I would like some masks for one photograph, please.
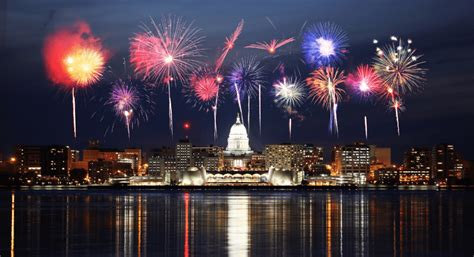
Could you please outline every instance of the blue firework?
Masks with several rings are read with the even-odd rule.
[[[261,64],[253,57],[247,57],[249,58],[244,58],[235,63],[233,66],[229,76],[228,75],[228,80],[230,84],[230,88],[233,93],[236,94],[236,88],[238,89],[241,98],[245,97],[249,94],[251,97],[255,96],[258,90],[258,85],[263,83],[263,68]]]
[[[310,27],[305,31],[303,39],[302,50],[306,63],[314,67],[330,65],[338,63],[347,51],[348,43],[348,37],[344,30],[337,25],[329,22],[319,23]]]

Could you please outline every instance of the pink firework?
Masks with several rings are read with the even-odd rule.
[[[200,101],[205,102],[213,100],[216,96],[219,88],[218,79],[217,77],[210,74],[208,74],[203,76],[195,75],[192,76],[190,82],[191,82],[191,86],[196,96]]]
[[[259,49],[268,51],[269,54],[274,54],[278,48],[279,48],[296,40],[293,38],[288,38],[280,41],[276,39],[273,39],[269,42],[260,42],[246,46],[245,48]]]
[[[368,65],[359,65],[355,73],[350,74],[347,79],[347,84],[351,85],[355,92],[359,93],[363,97],[368,97],[375,94],[381,93],[383,89],[383,82],[377,74],[373,68]]]
[[[161,19],[161,23],[157,24],[152,18],[151,23],[153,28],[151,29],[144,25],[144,32],[136,34],[131,41],[130,48],[131,62],[136,73],[142,76],[146,79],[154,79],[158,81],[163,81],[167,78],[172,77],[179,80],[184,80],[186,74],[199,67],[200,63],[198,59],[201,55],[201,44],[204,38],[199,35],[199,29],[193,27],[193,23],[187,23],[179,17],[168,16]]]
[[[200,30],[191,26],[194,24],[184,22],[180,17],[168,16],[161,19],[161,23],[157,24],[152,18],[151,22],[153,27],[153,31],[144,25],[144,32],[136,35],[131,41],[130,52],[131,57],[130,59],[136,73],[144,77],[144,79],[153,79],[156,81],[161,81],[167,85],[168,91],[168,95],[169,127],[172,138],[174,134],[172,105],[171,94],[171,82],[176,80],[185,81],[186,75],[198,68],[201,63],[198,59],[201,55],[201,44],[204,38],[198,35]]]
[[[238,38],[242,31],[244,23],[244,20],[241,20],[234,31],[230,37],[226,37],[226,40],[225,45],[220,56],[219,57],[216,62],[215,70],[217,71],[221,68],[225,58],[230,50],[233,49],[235,42]]]

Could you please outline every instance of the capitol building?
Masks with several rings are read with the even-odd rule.
[[[251,150],[250,141],[247,129],[240,116],[237,113],[235,122],[230,128],[226,146],[195,146],[187,139],[178,141],[175,149],[167,148],[163,148],[150,159],[150,168],[148,174],[152,176],[162,176],[164,184],[192,186],[197,185],[219,186],[236,185],[290,185],[294,184],[294,168],[283,164],[280,159],[286,157],[281,155],[281,151],[277,153],[271,148],[266,149],[265,153]],[[282,149],[288,149],[292,152],[300,150],[284,146]],[[290,163],[293,158],[289,155]]]
[[[227,146],[224,152],[224,166],[225,170],[238,170],[242,171],[247,169],[247,165],[251,160],[253,152],[250,147],[249,140],[246,128],[242,122],[238,114],[235,124],[233,124],[230,130],[227,142]]]

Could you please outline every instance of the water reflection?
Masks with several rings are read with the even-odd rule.
[[[0,256],[156,256],[379,256],[448,256],[473,255],[474,247],[470,240],[474,235],[474,192],[462,191],[432,192],[398,192],[394,191],[360,192],[353,191],[307,192],[258,192],[236,191],[201,192],[117,191],[0,191],[0,222],[2,228],[9,228],[9,233],[0,233],[0,244]]]

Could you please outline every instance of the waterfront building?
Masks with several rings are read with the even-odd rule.
[[[272,167],[283,170],[303,170],[303,146],[301,145],[286,143],[282,144],[277,144],[267,145],[265,148],[265,161],[266,169],[268,170]]]
[[[323,148],[321,147],[315,146],[312,144],[306,144],[304,145],[303,146],[303,169],[306,175],[310,176],[314,176],[320,174],[327,174],[328,170],[327,170],[325,165],[324,164],[324,155]]]
[[[354,143],[348,145],[335,147],[333,151],[334,165],[333,169],[335,169],[337,175],[349,176],[352,177],[355,183],[361,184],[365,184],[370,170],[370,147],[363,143]]]
[[[43,176],[56,177],[67,177],[71,166],[71,154],[69,146],[59,145],[36,146],[32,145],[22,145],[17,147],[16,152],[16,157],[18,161],[18,171],[21,173],[29,173]]]
[[[456,179],[460,180],[464,177],[463,170],[463,161],[459,154],[457,153],[453,144],[439,144],[434,146],[432,152],[432,174],[435,179],[439,181],[455,180]]]
[[[176,153],[175,151],[176,157],[176,173],[172,174],[171,175],[171,180],[174,181],[179,181],[183,173],[190,167],[191,167],[192,155],[192,145],[189,139],[181,139],[176,145]]]

